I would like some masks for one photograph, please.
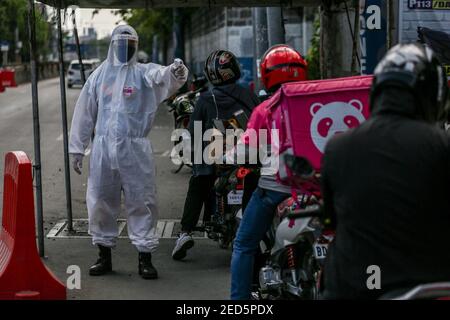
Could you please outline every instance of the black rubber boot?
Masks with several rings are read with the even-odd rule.
[[[139,252],[139,274],[142,278],[147,279],[154,279],[158,278],[158,274],[157,271],[152,264],[152,260],[151,262],[152,257],[151,253],[149,253]]]
[[[99,251],[99,258],[95,264],[91,266],[89,270],[89,274],[92,276],[98,276],[103,275],[112,271],[111,250],[112,249],[101,245],[98,245]]]

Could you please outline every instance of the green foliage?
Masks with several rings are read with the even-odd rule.
[[[172,38],[173,16],[173,9],[169,8],[163,8],[161,9],[141,9],[121,10],[117,11],[117,14],[121,15],[124,21],[133,27],[137,32],[139,36],[139,43],[140,49],[151,55],[152,49],[152,41],[153,35],[157,35],[161,44],[166,43]],[[195,11],[195,8],[182,8],[180,14],[180,19],[188,19],[191,14]]]
[[[137,32],[139,36],[139,45],[140,49],[150,54],[152,50],[152,36],[158,34],[161,41],[167,41],[171,36],[173,18],[172,9],[132,9],[130,10],[121,10],[117,13],[122,16],[123,20],[134,28]]]
[[[308,69],[308,73],[309,79],[313,80],[321,78],[320,67],[320,17],[317,13],[314,23],[314,33],[313,37],[311,41],[311,46],[307,54]]]
[[[29,61],[28,28],[27,14],[28,16],[27,0],[0,0],[0,40],[4,40],[8,41],[10,45],[10,49],[8,53],[8,61],[14,61],[16,45],[15,40],[15,30],[18,29],[19,33],[19,40],[22,42],[23,46],[20,52],[23,61]],[[36,6],[36,37],[38,49],[38,58],[40,55],[44,56],[48,53],[49,49],[50,25],[47,21],[46,16],[41,14],[38,6]]]

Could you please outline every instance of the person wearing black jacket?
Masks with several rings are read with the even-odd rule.
[[[243,110],[248,118],[254,107],[260,103],[254,93],[236,83],[241,76],[239,64],[236,58],[231,52],[223,50],[217,50],[212,52],[206,61],[204,72],[209,81],[213,85],[211,89],[206,91],[201,94],[191,116],[189,127],[191,139],[195,141],[194,132],[194,122],[202,122],[202,138],[206,130],[213,128],[214,119],[226,120],[231,118],[236,111]],[[188,249],[192,248],[194,241],[191,236],[192,231],[198,223],[202,208],[204,206],[204,220],[208,220],[214,209],[214,184],[216,178],[213,165],[210,165],[203,163],[193,165],[193,174],[190,179],[181,223],[182,229],[172,253],[173,260],[180,260],[185,257]],[[201,152],[201,156],[207,143],[204,143]]]
[[[450,228],[450,137],[437,123],[444,117],[444,110],[448,89],[443,72],[432,51],[420,44],[397,45],[389,51],[376,69],[371,96],[371,118],[359,127],[336,137],[328,143],[323,160],[322,176],[325,213],[331,217],[336,229],[336,236],[329,249],[324,272],[324,299],[376,299],[389,292],[410,289],[419,284],[443,281],[450,281],[450,256],[448,252],[448,236]]]

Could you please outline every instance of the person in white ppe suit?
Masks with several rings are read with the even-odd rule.
[[[135,30],[126,24],[114,28],[107,58],[88,79],[82,90],[75,107],[70,134],[69,152],[72,156],[74,170],[81,175],[83,156],[93,136],[86,200],[89,219],[89,233],[93,238],[93,244],[98,246],[100,251],[98,260],[90,269],[90,275],[101,275],[112,271],[111,248],[115,247],[118,236],[118,226],[117,221],[121,208],[121,194],[124,193],[124,205],[126,210],[129,238],[139,251],[139,274],[146,279],[157,279],[157,272],[152,264],[151,255],[158,245],[156,226],[158,213],[156,201],[155,168],[151,144],[147,138],[153,123],[158,105],[184,85],[189,72],[180,59],[176,59],[172,65],[166,67],[152,63],[144,64],[137,63],[138,36]]]

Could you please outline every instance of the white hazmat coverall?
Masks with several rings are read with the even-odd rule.
[[[151,144],[147,137],[151,129],[158,105],[165,99],[177,91],[187,80],[188,69],[179,61],[166,67],[151,63],[141,64],[136,62],[138,35],[132,27],[121,25],[114,29],[107,58],[88,79],[81,92],[75,107],[70,134],[69,154],[84,154],[95,130],[92,146],[86,199],[89,219],[89,234],[93,236],[93,244],[114,247],[118,236],[118,227],[117,220],[121,207],[121,193],[123,189],[129,237],[139,252],[153,252],[159,244],[156,232],[156,225],[158,214],[156,199],[155,168]]]

